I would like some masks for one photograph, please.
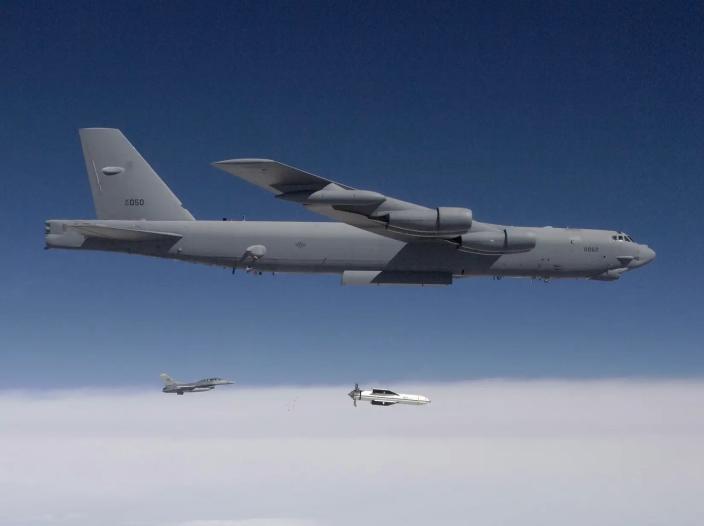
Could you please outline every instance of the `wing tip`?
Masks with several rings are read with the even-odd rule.
[[[240,158],[236,159],[229,159],[218,161],[211,163],[211,165],[217,167],[221,167],[231,165],[258,164],[259,163],[273,163],[277,162],[270,159],[250,158]]]

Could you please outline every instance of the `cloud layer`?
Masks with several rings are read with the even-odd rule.
[[[375,524],[445,524],[522,525],[577,524],[699,524],[704,511],[700,495],[704,482],[704,381],[481,381],[453,384],[390,386],[403,391],[429,395],[434,403],[423,407],[352,407],[348,386],[326,387],[236,388],[182,396],[150,392],[109,391],[7,392],[0,394],[0,524],[67,524],[203,526],[301,526]]]

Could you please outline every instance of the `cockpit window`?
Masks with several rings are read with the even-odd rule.
[[[615,234],[617,235],[612,235],[612,240],[630,242],[634,242],[632,238],[629,236],[625,234]]]

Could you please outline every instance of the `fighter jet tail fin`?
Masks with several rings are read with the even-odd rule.
[[[180,201],[141,155],[118,129],[100,128],[86,128],[79,131],[88,176],[98,219],[115,220],[194,220],[193,216],[182,205]]]
[[[173,378],[171,378],[168,374],[164,373],[160,373],[160,377],[165,385],[168,386],[175,385],[176,383]]]

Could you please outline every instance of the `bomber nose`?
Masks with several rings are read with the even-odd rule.
[[[655,251],[646,245],[641,251],[641,257],[643,260],[643,264],[646,264],[651,262],[655,259],[656,255]]]
[[[639,249],[639,256],[637,260],[637,264],[631,266],[636,267],[643,266],[651,262],[655,259],[656,255],[655,251],[646,245],[642,245]]]

